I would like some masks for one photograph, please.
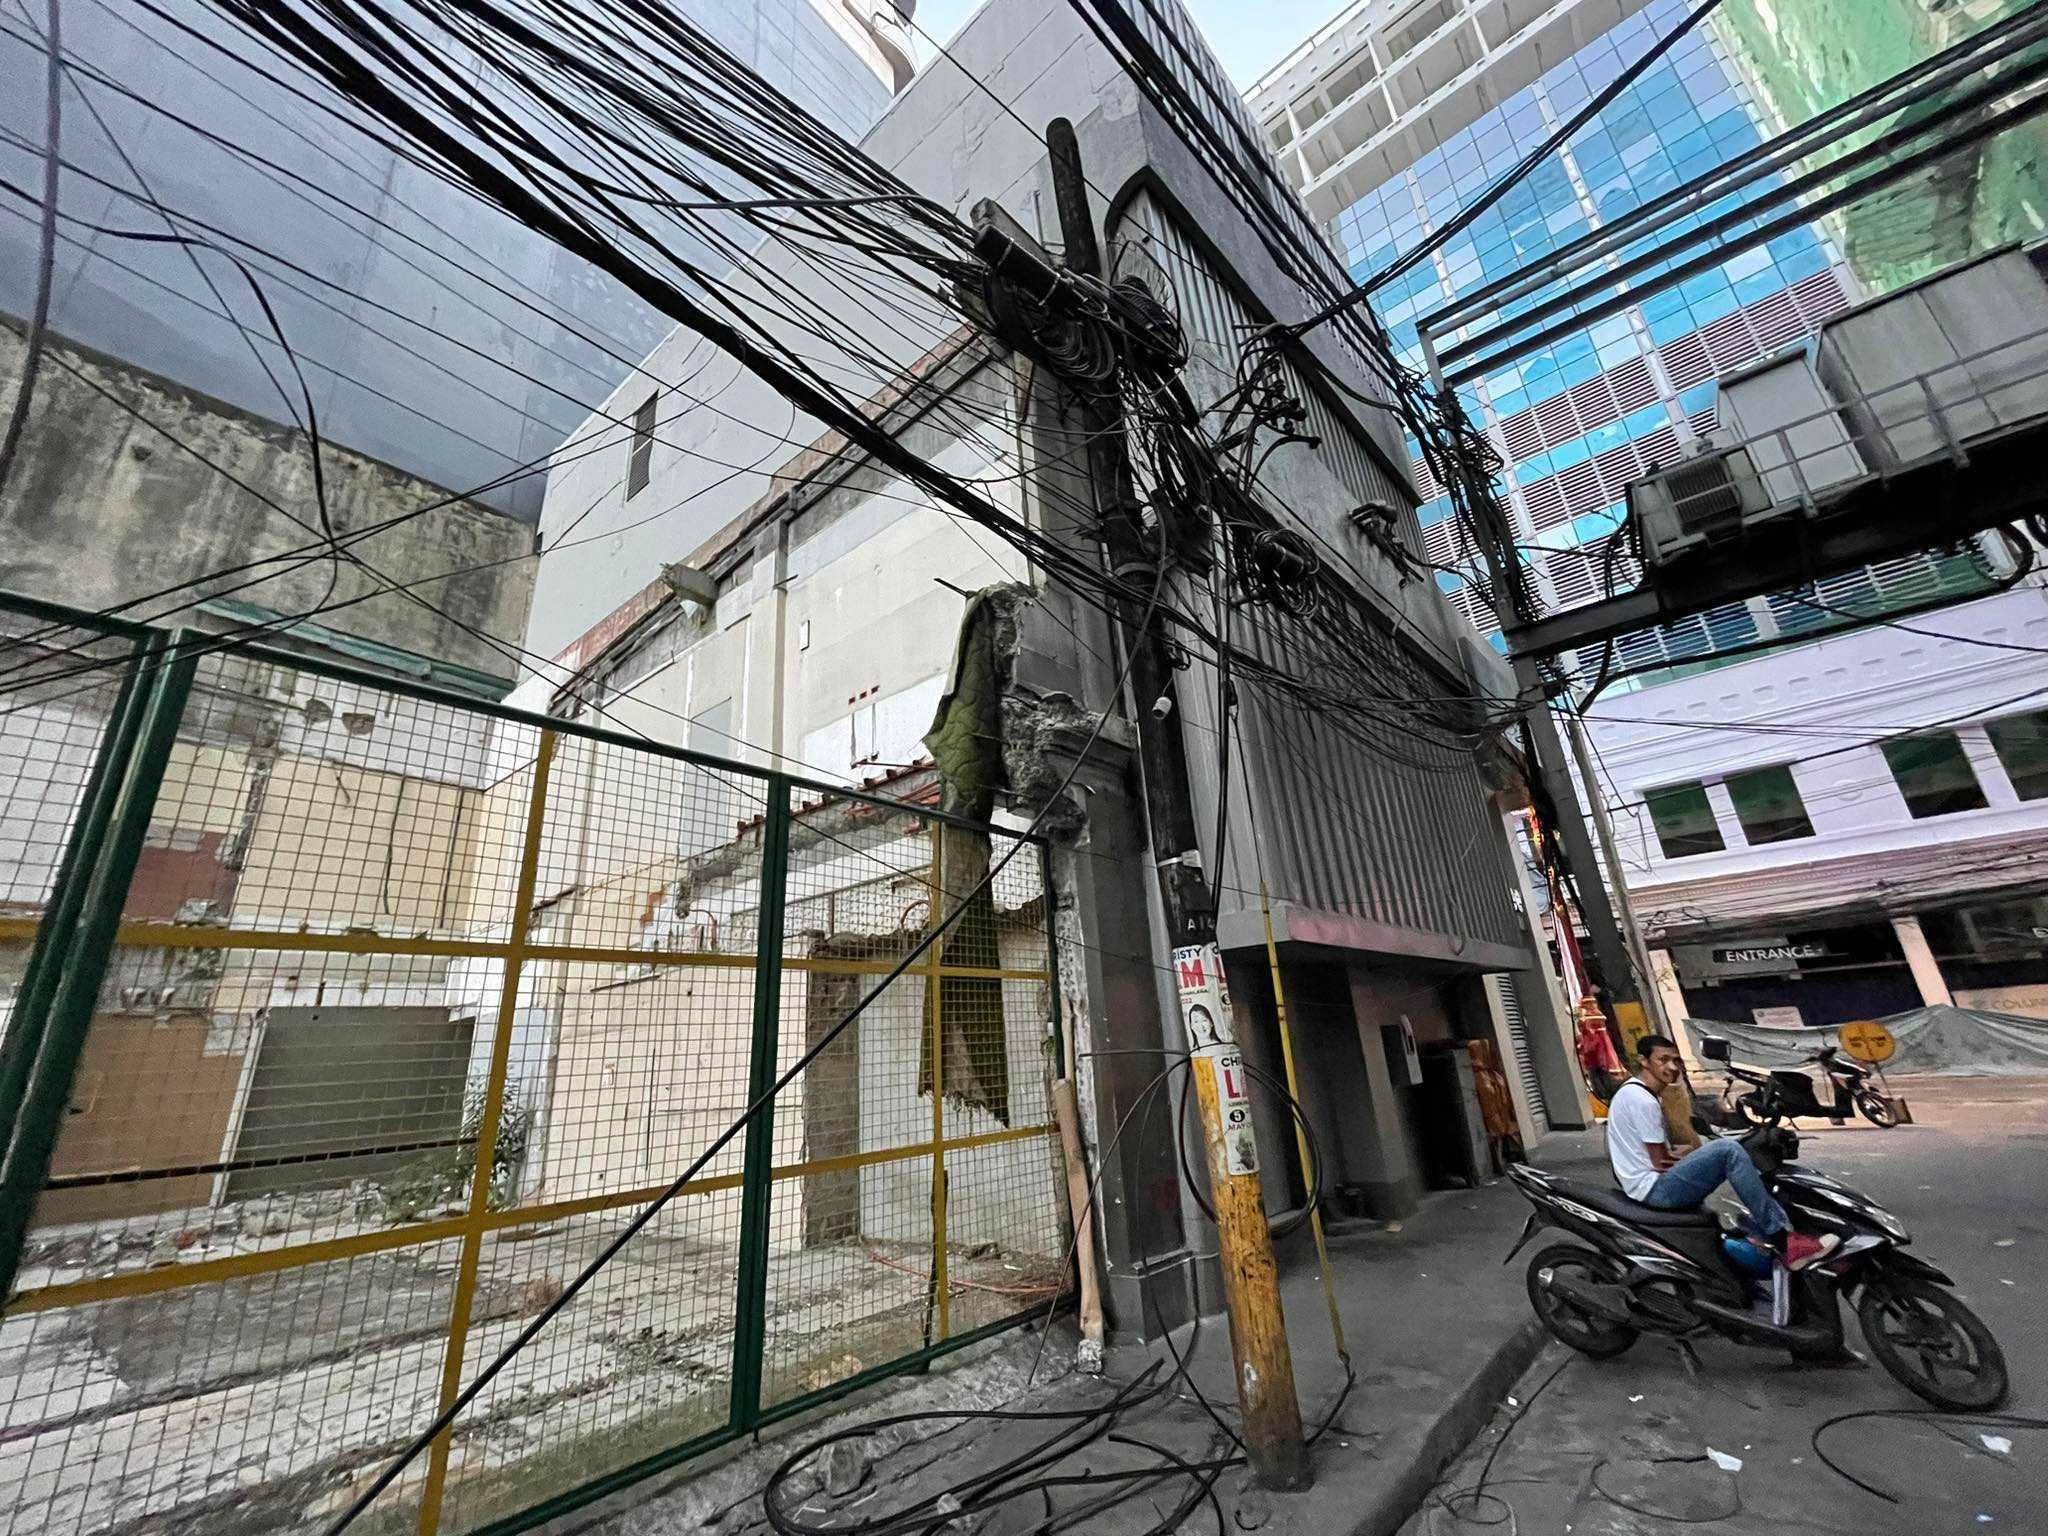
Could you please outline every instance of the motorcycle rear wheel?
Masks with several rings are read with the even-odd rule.
[[[1591,1249],[1573,1244],[1558,1244],[1538,1251],[1531,1259],[1526,1272],[1526,1286],[1531,1306],[1542,1325],[1555,1339],[1594,1359],[1608,1359],[1624,1353],[1639,1337],[1638,1331],[1585,1312],[1544,1282],[1543,1272],[1567,1272],[1590,1283],[1611,1283],[1614,1278],[1602,1257]]]
[[[1990,1410],[2004,1401],[2010,1385],[2004,1353],[1987,1325],[1958,1297],[1944,1287],[1910,1276],[1889,1276],[1866,1284],[1857,1303],[1858,1318],[1867,1342],[1883,1368],[1910,1391],[1938,1407],[1970,1411]]]
[[[1898,1122],[1896,1114],[1887,1098],[1873,1090],[1861,1090],[1855,1096],[1855,1104],[1859,1112],[1875,1126],[1882,1128],[1894,1128]]]
[[[1769,1128],[1778,1125],[1784,1117],[1783,1113],[1773,1105],[1765,1107],[1762,1095],[1754,1091],[1742,1095],[1736,1099],[1735,1106],[1741,1117],[1749,1126]]]

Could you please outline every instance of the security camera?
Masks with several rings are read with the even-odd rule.
[[[1170,696],[1163,693],[1152,702],[1151,711],[1156,720],[1164,721],[1173,710],[1173,702]]]

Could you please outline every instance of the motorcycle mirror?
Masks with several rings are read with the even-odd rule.
[[[1699,1042],[1699,1053],[1705,1059],[1725,1063],[1731,1059],[1731,1051],[1729,1042],[1726,1038],[1703,1034]]]

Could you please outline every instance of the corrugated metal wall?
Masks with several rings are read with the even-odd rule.
[[[1238,724],[1246,763],[1232,814],[1222,869],[1221,910],[1256,910],[1262,877],[1274,899],[1446,937],[1524,947],[1527,932],[1511,901],[1512,882],[1501,825],[1469,751],[1399,730],[1336,723],[1266,689],[1244,688]],[[1234,382],[1240,337],[1255,322],[1167,209],[1141,192],[1129,205],[1109,241],[1135,275],[1156,262],[1195,353],[1186,376],[1198,405],[1215,399]],[[1334,508],[1296,508],[1306,517],[1376,499],[1407,509],[1410,499],[1381,472],[1350,423],[1289,372],[1310,413],[1304,429],[1322,438],[1315,459],[1328,474]],[[1216,818],[1218,726],[1213,672],[1198,667],[1181,689],[1190,742],[1191,774],[1205,837]],[[1315,625],[1265,610],[1244,609],[1232,621],[1238,642],[1295,672],[1311,666],[1330,641]],[[1380,664],[1408,671],[1405,690],[1439,696],[1452,685],[1405,640],[1389,635]],[[1366,563],[1365,548],[1346,525],[1337,524],[1353,547],[1336,549],[1355,566]],[[1421,549],[1411,509],[1399,522],[1404,542]]]
[[[1148,267],[1156,265],[1171,291],[1160,296],[1178,310],[1194,354],[1185,378],[1197,405],[1209,405],[1234,385],[1243,337],[1258,320],[1212,272],[1208,261],[1170,213],[1147,192],[1140,192],[1126,207],[1117,229],[1109,233],[1123,272],[1143,278],[1151,276]],[[1288,360],[1279,365],[1286,384],[1308,408],[1302,430],[1322,438],[1318,458],[1353,497],[1352,506],[1373,501],[1400,509],[1397,522],[1402,544],[1419,555],[1424,543],[1412,509],[1412,493],[1384,473],[1351,423],[1332,408]],[[1363,558],[1362,540],[1348,553]]]

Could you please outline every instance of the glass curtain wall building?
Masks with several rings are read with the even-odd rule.
[[[1565,0],[1534,6],[1509,0],[1368,0],[1340,16],[1253,90],[1251,104],[1290,178],[1326,219],[1357,280],[1370,278],[1449,220],[1687,16],[1688,0]],[[1621,523],[1623,488],[1655,464],[1669,464],[1715,425],[1715,379],[1797,343],[1857,299],[1853,279],[1822,232],[1801,228],[1474,381],[1463,397],[1504,460],[1504,485],[1538,589],[1547,605],[1576,606],[1633,573],[1608,542]],[[1718,35],[1698,27],[1470,227],[1375,297],[1374,306],[1405,355],[1419,366],[1416,320],[1456,297],[1502,277],[1762,141],[1767,122]],[[1722,650],[1830,623],[1825,611],[1790,598],[1752,599],[1623,641],[1619,668],[1689,667]],[[1903,601],[1949,583],[1981,583],[1968,561],[1915,558],[1822,583],[1829,607]],[[1417,461],[1427,557],[1445,567],[1471,563],[1445,496]],[[1437,578],[1479,631],[1499,647],[1498,623],[1472,584],[1443,571]],[[1363,53],[1376,67],[1364,75],[1344,62]]]

